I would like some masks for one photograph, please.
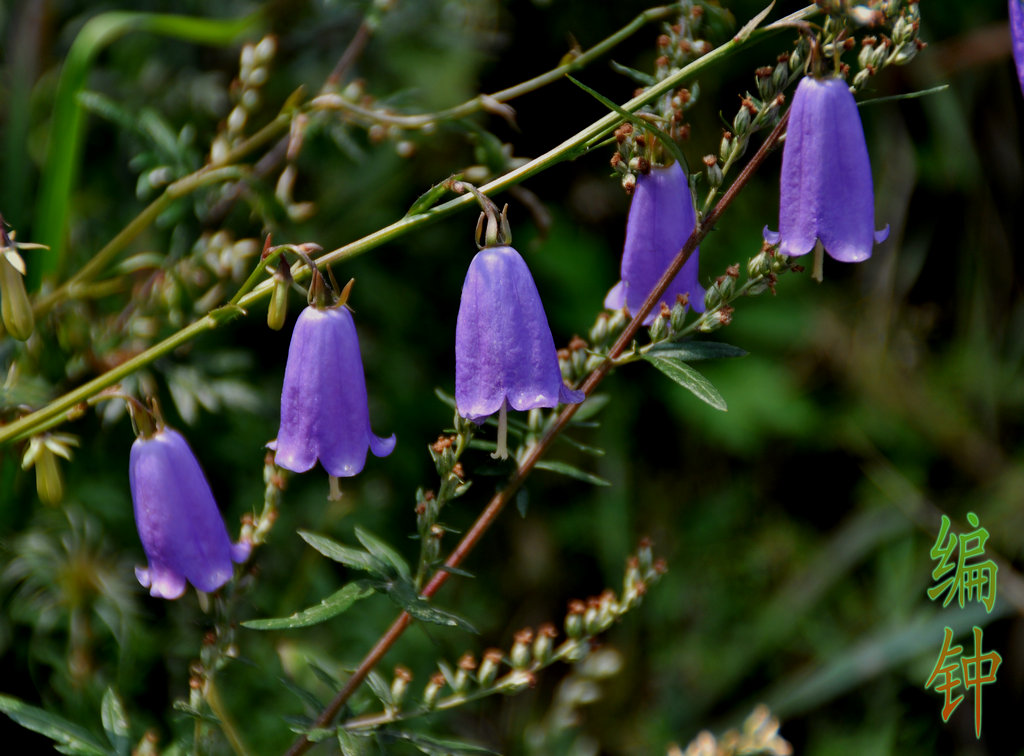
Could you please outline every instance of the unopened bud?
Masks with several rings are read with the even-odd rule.
[[[274,275],[273,289],[268,307],[267,323],[269,328],[276,331],[281,329],[286,321],[287,313],[287,302],[291,276],[287,265],[282,259],[282,264]]]
[[[540,664],[545,664],[550,660],[553,647],[553,641],[557,634],[555,627],[551,623],[546,623],[539,628],[533,646],[533,656],[535,661]]]
[[[748,130],[751,120],[751,116],[746,107],[741,107],[734,118],[733,127],[733,131],[738,135],[742,135]]]
[[[723,174],[721,166],[718,163],[716,156],[710,154],[704,157],[704,161],[706,168],[708,184],[713,188],[718,188],[721,184],[723,180]]]
[[[410,669],[400,665],[395,667],[393,679],[390,692],[393,705],[396,709],[400,709],[412,678],[412,674]]]
[[[732,148],[732,136],[731,132],[725,131],[723,135],[720,145],[719,157],[724,161],[728,160],[730,156]]]
[[[578,639],[584,636],[583,616],[587,607],[582,601],[574,600],[569,603],[569,610],[566,616],[565,623],[566,634],[572,639]]]
[[[652,342],[661,340],[667,337],[669,333],[669,325],[665,316],[660,313],[652,323],[649,329],[649,335]]]
[[[502,661],[502,651],[493,648],[486,650],[478,671],[478,682],[481,687],[487,687],[491,685],[495,679],[500,665]]]
[[[522,670],[529,667],[532,659],[530,645],[533,639],[533,632],[530,628],[525,628],[516,633],[510,656],[511,666],[516,670]]]
[[[0,314],[2,318],[4,327],[13,338],[24,341],[30,337],[34,328],[34,317],[21,274],[7,258],[4,253],[0,251]]]
[[[602,312],[598,316],[594,324],[589,333],[589,338],[592,343],[600,345],[604,343],[608,336],[608,315]]]
[[[633,173],[628,173],[622,177],[622,186],[628,195],[632,195],[636,186],[636,177]]]
[[[670,321],[671,329],[676,332],[683,330],[685,323],[688,305],[688,294],[677,295],[677,302],[672,308],[670,314]]]
[[[425,707],[429,710],[435,707],[440,694],[446,682],[443,674],[438,672],[431,677],[424,691],[423,700]]]

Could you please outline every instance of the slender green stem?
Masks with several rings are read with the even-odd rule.
[[[501,104],[541,88],[558,80],[564,75],[580,69],[603,55],[652,21],[667,18],[680,11],[680,3],[647,9],[634,18],[631,22],[597,44],[563,64],[517,85],[489,94],[482,94],[456,106],[430,113],[414,114],[399,114],[388,111],[364,108],[340,96],[329,94],[315,99],[314,104],[327,108],[337,108],[362,117],[371,122],[386,123],[408,129],[419,129],[444,121],[462,118],[482,110],[494,109]]]

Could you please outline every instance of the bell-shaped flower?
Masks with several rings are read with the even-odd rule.
[[[364,468],[368,447],[377,458],[389,455],[395,447],[396,437],[380,438],[373,433],[370,426],[367,391],[358,339],[351,313],[344,305],[322,308],[310,305],[304,309],[295,323],[287,359],[281,401],[281,418],[277,439],[268,446],[276,451],[276,464],[294,472],[307,472],[319,461],[332,478],[352,477]]]
[[[874,231],[874,200],[870,162],[856,102],[845,81],[836,77],[820,79],[808,76],[801,80],[793,96],[782,159],[779,232],[771,232],[765,226],[764,237],[770,244],[779,244],[779,253],[788,256],[799,256],[815,250],[818,242],[832,258],[845,262],[860,262],[871,256],[873,243],[884,241],[888,234],[888,225],[880,231]],[[815,256],[814,277],[820,280],[822,255],[819,248]]]
[[[1024,2],[1020,0],[1009,0],[1009,20],[1012,42],[1013,56],[1022,92],[1024,94]]]
[[[457,408],[461,416],[477,423],[499,411],[498,456],[506,456],[504,426],[507,407],[522,411],[541,407],[552,408],[561,403],[580,403],[585,397],[583,392],[569,389],[563,382],[554,342],[536,285],[525,262],[516,250],[509,246],[491,246],[480,250],[471,262],[464,282],[456,329],[456,362],[455,395]]]
[[[624,249],[621,264],[621,279],[607,294],[603,304],[607,309],[618,310],[625,306],[628,312],[635,315],[696,227],[696,215],[687,177],[677,162],[669,166],[652,168],[649,173],[638,176],[628,216]],[[698,281],[700,248],[696,248],[665,292],[663,302],[672,307],[680,295],[686,295],[695,312],[704,312],[705,293]],[[644,324],[649,326],[659,311],[657,304],[645,318]]]
[[[233,563],[245,562],[250,552],[250,543],[232,544],[207,481],[192,451],[183,436],[173,429],[161,427],[151,434],[138,436],[130,451],[129,477],[137,528],[148,562],[148,568],[136,568],[136,575],[143,587],[149,588],[152,596],[175,600],[184,593],[187,581],[200,591],[212,592],[224,585],[233,575]]]

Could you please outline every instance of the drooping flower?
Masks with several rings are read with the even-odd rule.
[[[621,265],[621,279],[609,292],[604,301],[605,307],[616,311],[624,306],[632,314],[637,313],[657,282],[682,248],[696,226],[696,215],[687,178],[679,164],[674,162],[671,166],[652,168],[649,173],[638,177],[628,216],[624,248]],[[695,249],[664,294],[663,302],[672,307],[680,295],[687,295],[690,306],[697,312],[704,312],[704,290],[698,282],[699,262],[699,247]],[[660,310],[656,305],[643,321],[648,326]]]
[[[240,563],[248,559],[250,543],[232,544],[206,479],[192,451],[183,436],[173,429],[161,427],[151,435],[141,435],[134,441],[130,454],[129,475],[137,529],[149,564],[147,568],[136,568],[136,575],[143,587],[149,588],[152,596],[174,600],[184,593],[187,581],[201,591],[212,592],[224,585],[233,575],[232,562]]]
[[[1013,55],[1022,92],[1024,95],[1024,3],[1020,0],[1009,0],[1009,19],[1013,51]]]
[[[860,262],[870,257],[874,243],[884,241],[888,234],[888,225],[880,231],[874,231],[874,201],[870,162],[856,102],[845,81],[837,77],[821,79],[808,76],[801,80],[793,97],[783,153],[780,186],[780,216],[778,233],[764,229],[765,240],[780,245],[779,252],[787,256],[803,255],[815,249],[818,241],[832,258],[845,262]],[[815,257],[815,277],[820,280],[820,250]]]
[[[464,283],[456,329],[456,405],[461,416],[478,423],[500,410],[499,426],[504,420],[507,406],[520,411],[543,407],[551,408],[561,403],[580,403],[585,397],[583,392],[569,389],[563,382],[554,342],[538,292],[526,263],[514,248],[502,245],[485,247],[471,261]],[[499,455],[503,453],[504,437],[499,427]]]
[[[281,423],[276,441],[269,446],[276,451],[276,464],[294,472],[307,472],[319,461],[332,478],[351,477],[363,470],[368,447],[377,458],[390,455],[396,443],[395,435],[383,439],[373,434],[370,425],[366,385],[357,334],[351,314],[344,305],[322,308],[308,305],[299,316],[292,334],[286,365],[281,402]]]

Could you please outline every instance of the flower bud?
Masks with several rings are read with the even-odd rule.
[[[535,661],[540,664],[545,664],[550,660],[553,647],[553,641],[557,634],[555,627],[549,623],[545,623],[538,630],[533,646],[533,656]]]
[[[733,131],[738,135],[745,134],[750,125],[751,120],[751,116],[748,110],[745,106],[741,106],[734,119],[733,126]]]
[[[688,294],[677,295],[677,302],[672,308],[670,313],[669,320],[672,331],[679,332],[684,328],[686,316],[688,309]]]
[[[576,640],[584,636],[583,616],[587,607],[581,600],[574,600],[569,603],[569,610],[566,616],[565,623],[565,627],[566,633],[570,638]]]
[[[724,161],[728,160],[731,154],[732,148],[732,136],[731,132],[725,131],[723,135],[720,145],[719,157]]]
[[[425,707],[429,710],[433,709],[436,705],[441,691],[446,683],[444,675],[437,671],[430,679],[424,691],[423,700]]]
[[[510,655],[510,659],[513,669],[518,670],[526,669],[530,665],[532,658],[530,645],[533,640],[533,631],[528,628],[524,628],[516,633],[514,643]]]
[[[607,314],[603,312],[598,315],[594,325],[589,332],[589,338],[592,343],[599,345],[604,343],[608,336],[608,324],[609,318]]]
[[[267,323],[269,328],[276,331],[281,329],[286,321],[288,292],[290,287],[290,274],[286,263],[282,266],[286,274],[282,275],[281,266],[275,274],[272,294],[268,309]]]
[[[669,326],[666,318],[660,313],[654,320],[649,329],[650,338],[652,342],[663,340],[669,335]]]
[[[0,314],[2,318],[4,327],[13,338],[24,341],[30,337],[34,328],[34,317],[24,285],[22,275],[14,266],[4,252],[0,252]]]
[[[488,687],[493,683],[502,660],[502,651],[493,648],[486,650],[478,671],[478,682],[481,687]]]
[[[400,709],[412,678],[412,674],[410,669],[400,665],[395,667],[393,679],[390,692],[393,705],[396,709]]]
[[[709,154],[703,160],[706,167],[707,179],[710,187],[717,189],[721,184],[723,180],[723,174],[721,166],[718,163],[716,156]]]

